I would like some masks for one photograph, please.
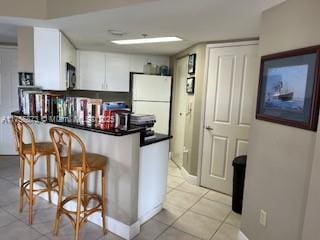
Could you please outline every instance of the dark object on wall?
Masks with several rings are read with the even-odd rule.
[[[196,54],[191,54],[193,55],[189,55],[188,64],[188,73],[191,74],[195,74],[196,66]]]
[[[246,164],[247,156],[243,155],[244,156],[239,156],[234,159],[233,162],[234,171],[233,182],[233,187],[232,206],[232,210],[237,213],[241,214],[242,212],[243,200],[244,186],[245,182],[245,178]]]
[[[34,86],[34,74],[29,72],[19,72],[19,86]]]
[[[73,64],[67,63],[66,64],[66,73],[67,85],[67,89],[71,89],[70,90],[75,88],[76,86],[76,70],[75,66],[71,65]]]
[[[195,81],[195,77],[189,77],[191,78],[187,78],[186,85],[186,92],[189,94],[194,94],[194,89],[195,85],[194,87]]]
[[[316,46],[261,57],[261,61],[260,78],[258,94],[258,99],[256,117],[258,119],[295,127],[316,131],[317,127],[319,108],[319,74],[320,46]]]

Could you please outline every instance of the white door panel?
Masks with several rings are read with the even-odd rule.
[[[10,118],[11,112],[18,110],[17,90],[18,84],[17,61],[17,53],[16,49],[0,49],[0,111],[1,120],[0,127],[0,155],[9,155],[16,154],[15,148],[15,144],[12,130],[10,122],[6,121]]]
[[[239,46],[216,48],[213,47],[208,49],[208,71],[206,105],[205,124],[206,128],[204,134],[203,155],[201,181],[201,185],[229,194],[232,192],[232,180],[233,174],[232,161],[237,156],[246,154],[248,142],[250,126],[254,115],[253,108],[254,99],[257,83],[257,45],[248,45],[246,46]]]
[[[133,80],[133,100],[152,101],[170,101],[171,91],[171,77],[167,76],[157,76],[151,75],[135,74]]]
[[[169,130],[170,107],[170,103],[162,102],[149,102],[133,101],[133,112],[137,114],[154,114],[156,118],[156,122],[153,129],[156,133],[167,134],[168,134]]]

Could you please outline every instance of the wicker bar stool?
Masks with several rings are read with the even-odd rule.
[[[54,154],[55,150],[53,144],[50,142],[36,142],[34,134],[30,126],[24,121],[17,117],[13,117],[12,121],[12,125],[16,142],[16,148],[20,158],[20,178],[19,182],[20,190],[20,202],[19,211],[22,212],[23,208],[24,198],[24,194],[29,202],[29,224],[32,224],[33,218],[33,206],[35,202],[36,198],[33,196],[37,196],[42,193],[48,192],[48,199],[51,204],[51,191],[58,192],[56,188],[57,188],[58,184],[57,178],[51,177],[50,160],[50,156]],[[44,155],[46,158],[46,176],[41,178],[34,178],[34,166]],[[29,165],[30,173],[28,181],[25,178],[25,167],[26,163]],[[40,189],[34,189],[34,183],[41,183],[45,186]],[[24,138],[27,134],[30,140],[30,143],[25,144]]]
[[[57,235],[58,233],[60,223],[61,215],[64,214],[70,219],[75,231],[75,239],[79,240],[79,233],[81,225],[85,222],[90,215],[97,212],[101,212],[103,234],[106,234],[105,214],[106,208],[106,190],[105,175],[107,163],[107,157],[97,154],[86,152],[86,147],[80,138],[74,133],[63,128],[55,127],[50,129],[50,135],[54,146],[56,150],[56,156],[58,164],[58,173],[59,191],[58,204],[54,228],[54,234]],[[87,186],[88,173],[101,171],[101,195],[93,193],[88,193]],[[77,193],[66,196],[63,200],[64,182],[64,177],[68,173],[77,184],[76,189]],[[76,210],[67,210],[66,205],[76,201]]]

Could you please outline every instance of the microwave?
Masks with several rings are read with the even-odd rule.
[[[66,81],[67,89],[74,89],[76,86],[76,70],[75,66],[71,65],[73,64],[67,63],[66,64]]]

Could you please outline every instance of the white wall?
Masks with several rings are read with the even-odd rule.
[[[314,148],[317,133],[311,131],[255,120],[251,130],[251,141],[248,152],[248,159],[244,205],[241,230],[252,240],[301,240],[302,231],[305,213]],[[320,6],[320,0],[286,0],[288,1],[263,13],[260,38],[260,55],[263,55],[320,44],[319,18]],[[268,215],[267,224],[265,228],[258,224],[260,208],[266,210]],[[319,239],[314,236],[308,239]]]

